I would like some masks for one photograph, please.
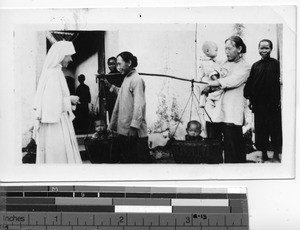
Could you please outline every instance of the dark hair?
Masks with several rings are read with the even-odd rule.
[[[110,57],[107,61],[108,65],[110,61],[113,60],[116,62],[116,59],[118,58],[114,57]]]
[[[78,76],[78,81],[80,82],[84,82],[85,80],[85,75],[82,74]]]
[[[192,124],[196,125],[198,129],[201,129],[201,125],[199,121],[195,120],[190,120],[192,121],[189,121],[187,125],[187,129],[189,129]]]
[[[273,44],[271,40],[267,39],[263,39],[259,42],[258,47],[259,47],[262,41],[263,42],[268,42],[271,49],[272,51],[273,47]]]
[[[234,42],[234,46],[237,48],[242,47],[241,53],[246,53],[246,46],[243,41],[239,36],[233,36],[229,37],[229,38],[225,40],[225,44],[229,39],[229,41]]]
[[[131,61],[132,63],[131,67],[137,67],[138,64],[137,57],[135,56],[131,53],[127,51],[125,51],[117,55],[118,58],[119,56],[123,58],[122,59],[126,62],[127,62]]]

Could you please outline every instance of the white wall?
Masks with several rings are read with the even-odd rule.
[[[32,135],[30,130],[33,126],[33,97],[34,99],[37,83],[37,79],[40,75],[45,58],[46,52],[46,43],[45,36],[43,32],[37,32],[33,30],[19,28],[15,30],[15,74],[16,89],[23,97],[18,98],[16,104],[17,116],[21,117],[20,127],[22,134],[22,146],[26,145],[29,141]]]
[[[117,31],[108,31],[106,32],[105,33],[105,43],[104,41],[105,49],[105,61],[106,73],[108,73],[110,71],[107,65],[107,62],[108,58],[112,57],[112,56],[116,57],[120,52],[119,45],[119,32]]]

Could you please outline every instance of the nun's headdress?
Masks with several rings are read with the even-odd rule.
[[[75,49],[73,44],[72,42],[64,41],[59,41],[55,43],[54,43],[49,50],[44,63],[41,75],[39,81],[35,98],[34,107],[35,110],[37,110],[37,115],[39,115],[44,90],[46,86],[48,78],[52,77],[47,74],[46,74],[49,69],[54,68],[60,65],[66,55],[71,55],[75,53]]]

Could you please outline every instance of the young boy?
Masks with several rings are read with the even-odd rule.
[[[186,132],[187,130],[187,135],[185,137],[186,140],[202,140],[202,137],[200,136],[201,132],[201,126],[200,122],[196,121],[197,120],[193,120],[188,122]]]
[[[93,123],[95,123],[95,130],[96,132],[92,135],[92,139],[103,139],[107,138],[108,135],[106,127],[104,121],[100,120],[97,120]]]

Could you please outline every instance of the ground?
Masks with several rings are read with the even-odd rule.
[[[172,155],[165,151],[160,150],[153,153],[152,151],[151,154],[153,159],[153,163],[159,163],[168,164],[175,163],[174,159],[173,159]],[[262,155],[261,151],[254,151],[252,152],[247,154],[247,163],[281,163],[272,160],[273,155],[273,151],[268,151],[268,155],[270,159],[270,160],[263,162],[262,159]],[[85,150],[84,141],[83,141],[86,136],[87,135],[77,135],[79,147],[83,161],[83,163],[87,164],[91,164],[91,162],[87,155]],[[26,162],[29,163],[34,163],[34,157],[29,157],[28,160],[32,162]],[[29,152],[24,149],[23,156],[24,156]],[[32,154],[36,153],[33,151],[31,151],[31,155]],[[280,155],[280,160],[281,158],[281,153]]]

